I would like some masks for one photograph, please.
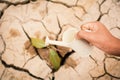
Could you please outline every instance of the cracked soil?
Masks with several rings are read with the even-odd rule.
[[[47,50],[41,50],[37,49],[32,46],[30,40],[31,42],[30,37],[39,38],[44,40],[45,36],[49,36],[50,39],[57,40],[61,40],[62,35],[64,31],[68,29],[68,28],[75,27],[79,28],[79,26],[86,22],[93,21],[98,21],[102,22],[115,37],[120,38],[120,0],[0,0],[0,80],[120,80],[120,57],[104,54],[106,53],[94,47],[94,49],[91,53],[89,57],[84,58],[79,55],[70,49],[64,47],[56,46],[54,47],[59,50],[60,55],[63,59],[61,65],[61,66],[57,71],[53,72],[53,71],[49,65],[49,61],[47,59]]]

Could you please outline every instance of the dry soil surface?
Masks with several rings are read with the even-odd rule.
[[[120,57],[112,56],[94,47],[94,49],[91,53],[89,57],[82,57],[76,53],[74,52],[73,52],[69,55],[67,55],[67,58],[61,66],[58,71],[52,72],[52,70],[48,65],[46,61],[47,60],[42,59],[37,49],[33,47],[30,43],[30,37],[33,37],[43,39],[47,36],[51,37],[51,39],[61,40],[61,36],[64,31],[71,27],[75,27],[79,28],[81,24],[91,21],[99,21],[103,23],[108,29],[112,34],[118,38],[120,38],[120,0],[0,0],[0,80],[120,80]],[[61,49],[64,50],[65,48]]]

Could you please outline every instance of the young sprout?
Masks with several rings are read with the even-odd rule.
[[[43,40],[36,38],[31,38],[31,42],[34,47],[38,48],[42,48],[47,47],[49,48],[49,58],[51,65],[52,63],[53,70],[58,70],[60,66],[61,60],[61,59],[56,50],[52,49],[52,47],[48,47],[48,43],[49,42],[47,38],[46,44]]]
[[[44,48],[45,46],[45,42],[43,40],[36,38],[31,38],[31,42],[34,47],[39,48]]]

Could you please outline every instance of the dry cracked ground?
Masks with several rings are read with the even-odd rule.
[[[104,52],[100,50],[95,47],[94,48],[89,57],[82,57],[78,54],[73,51],[69,52],[66,48],[60,47],[56,48],[60,50],[61,54],[61,56],[65,58],[62,62],[61,66],[57,71],[53,72],[51,68],[48,66],[47,62],[42,56],[46,57],[46,53],[44,50],[42,55],[38,49],[37,49],[32,46],[30,42],[30,37],[38,38],[43,39],[47,36],[48,36],[52,39],[57,40],[61,40],[62,33],[66,30],[71,27],[78,27],[82,24],[86,22],[93,21],[99,21],[103,23],[108,29],[112,34],[118,38],[120,38],[120,0],[0,0],[0,80],[120,80],[120,57],[112,56],[113,55],[108,55]]]

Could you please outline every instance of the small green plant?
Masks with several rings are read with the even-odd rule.
[[[31,38],[32,45],[37,48],[44,48],[45,46],[45,42],[43,40],[36,38]]]
[[[58,70],[60,66],[61,60],[61,59],[56,50],[49,46],[46,46],[44,41],[40,39],[36,38],[31,38],[31,42],[34,47],[39,48],[45,48],[45,47],[49,49],[49,59],[51,64],[53,68],[53,70]]]
[[[50,53],[50,57],[49,55],[50,61],[54,69],[57,70],[60,66],[61,59],[56,51],[52,49],[49,49]]]

